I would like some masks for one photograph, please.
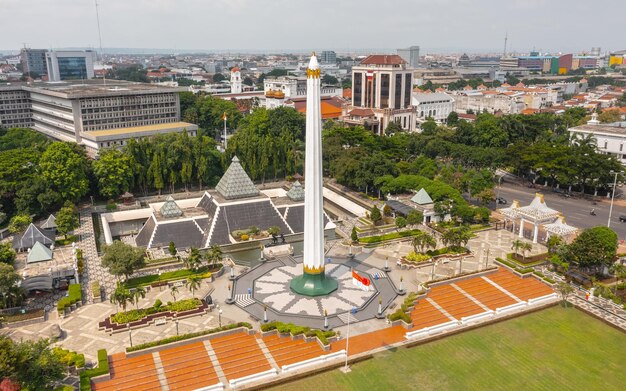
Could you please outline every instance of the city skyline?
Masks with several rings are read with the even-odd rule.
[[[538,0],[503,2],[484,0],[480,5],[464,0],[448,0],[435,3],[423,1],[395,1],[384,4],[390,8],[388,13],[377,12],[379,4],[370,0],[338,3],[322,0],[315,3],[237,0],[206,3],[195,0],[178,1],[173,8],[166,0],[157,2],[109,0],[98,5],[102,30],[102,44],[105,48],[127,48],[148,51],[152,48],[170,49],[174,52],[213,51],[228,51],[305,52],[309,49],[327,48],[345,52],[367,52],[371,50],[387,51],[419,44],[424,52],[486,52],[501,53],[504,48],[504,36],[508,34],[507,52],[527,52],[533,49],[552,52],[587,51],[599,45],[605,51],[622,49],[619,36],[606,34],[602,29],[575,28],[583,24],[590,25],[588,4],[580,0],[544,2]],[[7,34],[0,38],[0,50],[17,50],[24,46],[36,48],[99,47],[95,2],[90,1],[62,0],[51,1],[41,0],[26,8],[18,0],[0,0],[0,23],[10,31],[19,31],[19,34]],[[603,14],[603,25],[619,24],[619,14],[626,10],[626,4],[613,0],[602,0],[597,4],[613,11]],[[43,34],[37,29],[24,29],[22,24],[49,25],[52,20],[54,28],[51,33]],[[303,28],[307,19],[316,26],[312,29]]]

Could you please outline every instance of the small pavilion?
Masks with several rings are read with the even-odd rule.
[[[569,242],[569,239],[578,232],[577,228],[567,224],[563,215],[560,215],[554,223],[544,225],[544,228],[547,234],[546,240],[550,238],[550,236],[555,235],[561,237],[564,241]]]
[[[519,220],[519,236],[521,239],[524,235],[524,229],[526,222],[533,224],[533,243],[537,243],[538,240],[539,226],[553,223],[561,214],[557,211],[548,207],[545,202],[544,195],[540,193],[536,193],[535,197],[529,206],[521,207],[519,205],[519,201],[514,200],[511,206],[500,210],[501,214],[505,216],[505,228],[510,220],[513,224],[512,229],[515,230],[515,222]]]

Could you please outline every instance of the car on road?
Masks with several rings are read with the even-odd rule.
[[[620,215],[619,218],[620,222],[626,222],[626,215]]]
[[[496,204],[507,204],[507,200],[501,197],[497,197],[496,200]]]

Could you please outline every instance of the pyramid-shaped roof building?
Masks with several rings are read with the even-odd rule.
[[[419,205],[423,205],[432,204],[433,202],[432,198],[429,195],[422,187],[411,199],[411,200]]]
[[[169,218],[174,217],[178,217],[183,215],[183,211],[181,209],[174,200],[172,196],[168,196],[165,203],[161,206],[160,210],[160,214],[164,217]]]
[[[53,251],[39,242],[36,242],[28,254],[27,259],[27,263],[33,263],[47,261],[51,260],[53,256]]]
[[[291,188],[290,189],[287,193],[287,197],[293,201],[303,201],[305,198],[305,194],[304,189],[301,185],[299,181],[295,181]]]
[[[241,165],[239,159],[235,156],[234,156],[230,165],[216,187],[216,190],[226,199],[235,199],[251,197],[259,195],[259,191]]]
[[[55,216],[51,214],[47,219],[41,226],[42,229],[52,230],[57,228]]]
[[[22,250],[31,248],[38,242],[48,247],[54,244],[54,240],[55,236],[54,232],[47,230],[42,230],[37,227],[31,223],[23,234],[15,236],[12,244],[14,249]]]

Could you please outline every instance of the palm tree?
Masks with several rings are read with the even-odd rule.
[[[512,242],[511,250],[512,249],[515,253],[515,254],[519,255],[519,250],[524,246],[524,242],[522,240],[518,239],[517,239]]]
[[[212,245],[210,249],[207,254],[207,258],[209,262],[210,265],[214,265],[217,263],[221,263],[223,256],[223,254],[221,248],[217,245]]]
[[[175,285],[171,285],[170,289],[170,293],[172,296],[174,300],[175,303],[176,301],[176,296],[179,292],[178,293],[178,289]]]
[[[201,279],[199,276],[193,275],[195,276],[189,276],[186,281],[185,285],[192,295],[193,298],[194,296],[194,292],[200,287],[201,283]]]
[[[126,307],[128,302],[132,300],[131,296],[130,291],[123,286],[119,281],[115,290],[110,298],[110,302],[117,305],[118,311],[121,306],[123,311],[126,311]]]
[[[190,255],[184,261],[185,267],[189,269],[194,270],[200,265],[202,261],[201,259],[201,255],[198,249],[193,247],[190,250]]]
[[[526,252],[528,251],[532,251],[533,248],[531,243],[526,242],[524,243],[523,243],[521,248],[523,255],[523,262],[525,263]]]
[[[419,246],[420,253],[424,253],[425,248],[436,248],[436,242],[435,238],[431,235],[420,230],[417,235],[413,237],[412,242],[414,249],[416,253]]]
[[[135,305],[137,310],[138,310],[138,306],[139,300],[146,297],[146,290],[142,287],[138,287],[132,292],[131,293],[131,300]]]

